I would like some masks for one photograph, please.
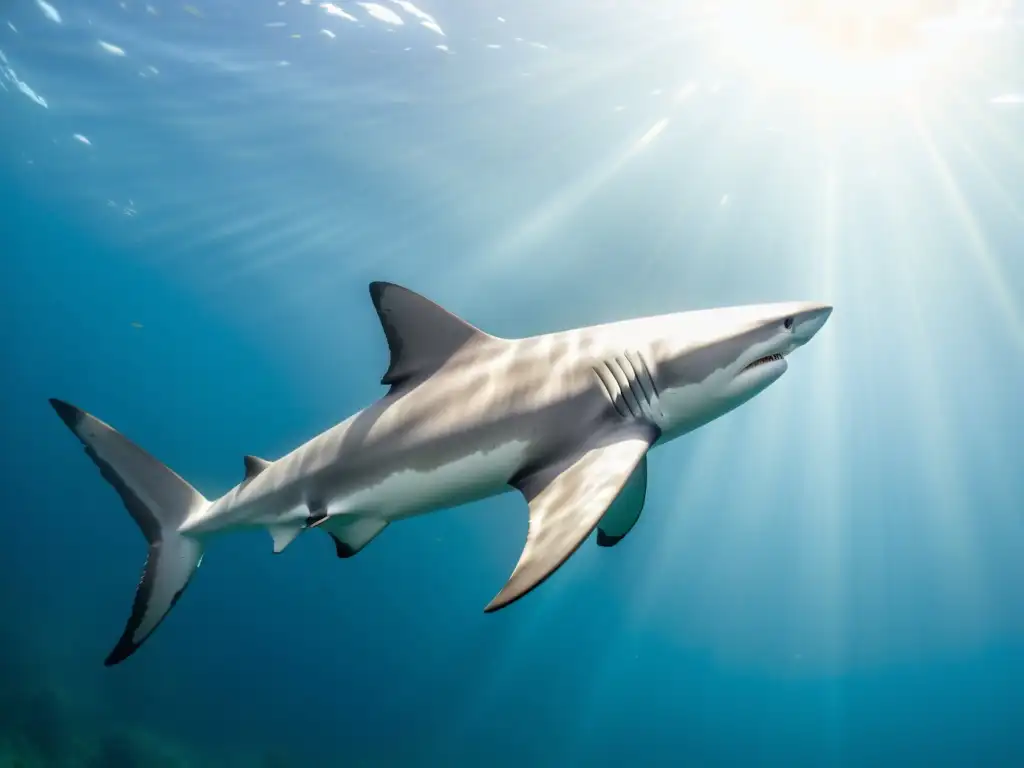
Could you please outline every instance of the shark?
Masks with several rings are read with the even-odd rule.
[[[791,302],[696,310],[630,319],[522,338],[502,338],[483,331],[420,294],[394,283],[372,282],[368,289],[390,351],[389,365],[380,382],[389,388],[380,399],[277,459],[244,456],[244,478],[222,496],[211,501],[164,464],[103,421],[64,400],[50,399],[50,404],[118,495],[147,542],[148,554],[125,628],[104,663],[112,667],[135,653],[166,617],[191,581],[212,537],[253,527],[268,530],[278,554],[306,530],[329,536],[340,559],[357,555],[394,522],[511,492],[523,496],[529,516],[525,546],[505,585],[483,609],[488,613],[504,608],[538,587],[566,562],[596,529],[596,545],[610,548],[624,539],[640,519],[647,493],[647,453],[737,408],[778,380],[788,369],[788,355],[811,339],[823,327],[833,308],[823,303]]]

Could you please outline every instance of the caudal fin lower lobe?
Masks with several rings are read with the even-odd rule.
[[[116,491],[148,543],[148,556],[137,588],[131,613],[121,637],[105,661],[106,666],[115,665],[134,653],[159,625],[187,587],[202,558],[202,545],[198,540],[178,533],[179,528],[191,512],[210,504],[203,496],[177,474],[108,425],[82,410],[64,401],[50,398],[50,404],[68,427],[85,446],[85,452]]]

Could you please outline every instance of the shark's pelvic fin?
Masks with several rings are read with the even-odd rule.
[[[390,364],[381,381],[385,385],[397,386],[411,379],[429,375],[437,370],[458,350],[474,338],[486,339],[491,337],[423,296],[395,284],[383,282],[370,283],[371,297],[385,334],[390,350]]]
[[[244,456],[245,475],[244,480],[249,481],[258,475],[271,465],[271,462],[262,458],[250,455]]]
[[[334,542],[337,556],[341,558],[349,558],[357,554],[387,527],[388,521],[376,518],[359,517],[335,517],[328,520],[322,527],[332,538]]]
[[[637,522],[644,507],[647,489],[647,459],[646,454],[630,477],[627,483],[602,518],[598,526],[597,544],[602,547],[612,547],[628,534]]]
[[[313,528],[320,526],[328,520],[329,516],[322,499],[311,499],[307,504],[307,515],[305,523],[306,527]]]
[[[148,542],[148,556],[136,593],[131,613],[121,637],[105,661],[106,666],[117,664],[135,652],[160,624],[184,591],[199,565],[202,555],[202,545],[198,541],[177,531],[189,514],[206,506],[210,503],[182,478],[104,422],[66,402],[51,398],[50,403],[58,415],[86,447],[86,453],[117,492]]]
[[[529,526],[526,544],[519,560],[507,583],[485,608],[485,612],[493,612],[515,601],[542,583],[570,557],[594,529],[625,486],[639,463],[643,460],[655,437],[651,428],[635,423],[608,434],[595,435],[575,462],[566,467],[543,469],[515,483],[529,503]]]
[[[279,554],[291,543],[295,540],[305,527],[303,523],[299,521],[294,521],[268,526],[267,528],[273,540],[273,550],[275,554]]]

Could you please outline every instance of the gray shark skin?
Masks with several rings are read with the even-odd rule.
[[[211,536],[245,528],[266,527],[279,553],[303,531],[318,528],[332,538],[339,557],[353,557],[394,521],[517,490],[529,504],[529,528],[524,550],[507,583],[484,609],[489,612],[507,606],[545,581],[597,528],[597,544],[607,548],[621,541],[637,523],[647,494],[647,451],[697,428],[739,406],[777,380],[787,369],[787,355],[810,340],[825,323],[833,308],[818,303],[783,303],[693,311],[624,321],[520,339],[504,339],[487,334],[416,293],[391,283],[375,282],[369,289],[390,349],[390,364],[381,382],[391,388],[383,398],[274,461],[246,455],[244,480],[219,499],[209,501],[179,476],[101,420],[65,402],[52,399],[51,404],[119,495],[148,542],[149,554],[125,631],[105,662],[109,666],[128,658],[151,635],[189,584]]]

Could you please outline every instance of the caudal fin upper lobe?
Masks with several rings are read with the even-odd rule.
[[[179,533],[179,528],[191,512],[210,504],[203,496],[177,474],[108,425],[82,410],[64,401],[50,398],[50,404],[68,427],[85,446],[85,452],[116,491],[147,541],[149,549],[130,615],[122,635],[104,662],[108,667],[119,663],[135,652],[160,624],[188,585],[202,558],[202,544],[196,539]]]

